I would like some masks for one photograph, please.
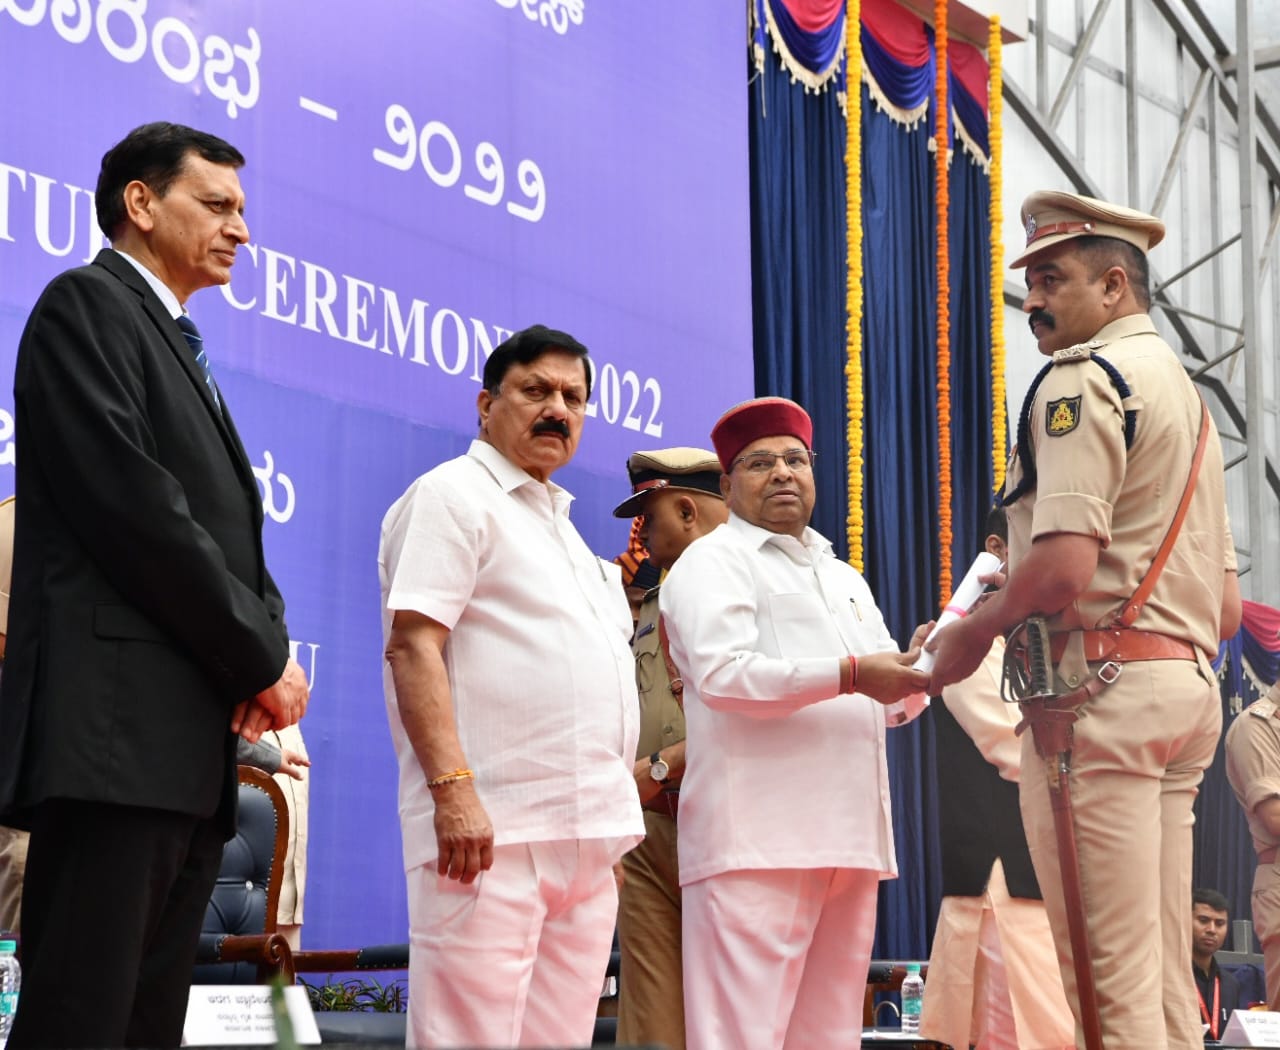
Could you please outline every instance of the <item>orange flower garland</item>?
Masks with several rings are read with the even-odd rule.
[[[846,14],[846,228],[847,234],[846,345],[847,456],[848,501],[847,524],[848,560],[861,573],[864,553],[863,466],[863,430],[864,424],[862,342],[863,302],[861,156],[861,99],[862,57],[860,37],[860,0],[848,0]]]
[[[989,64],[989,208],[991,275],[990,292],[993,491],[1000,492],[1004,485],[1007,456],[1007,399],[1005,383],[1006,363],[1003,297],[1004,269],[1002,185],[1002,40],[999,16],[992,15],[989,24],[988,60]]]
[[[936,198],[937,235],[936,240],[937,297],[936,317],[937,339],[937,374],[936,378],[938,437],[939,517],[939,577],[940,607],[951,595],[952,506],[951,463],[950,343],[949,224],[948,140],[949,108],[947,77],[948,0],[935,0],[936,88],[935,126]]]

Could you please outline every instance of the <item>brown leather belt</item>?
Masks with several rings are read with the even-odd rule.
[[[1278,851],[1277,847],[1270,847],[1257,852],[1257,860],[1260,865],[1275,863]]]
[[[665,790],[642,804],[643,809],[668,817],[674,821],[677,821],[679,790]]]
[[[1125,628],[1069,631],[1054,634],[1050,641],[1051,657],[1055,663],[1061,660],[1072,634],[1082,635],[1086,661],[1091,663],[1110,661],[1118,663],[1157,660],[1196,660],[1195,647],[1187,641],[1159,633]]]

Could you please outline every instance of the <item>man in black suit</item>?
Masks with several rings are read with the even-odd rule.
[[[264,730],[293,724],[304,712],[309,692],[301,668],[290,659],[281,598],[263,562],[261,503],[254,475],[201,349],[184,307],[193,291],[228,281],[238,246],[249,240],[238,174],[243,156],[225,141],[183,126],[159,123],[137,128],[104,156],[96,191],[97,219],[113,248],[50,282],[32,312],[20,343],[15,374],[17,515],[10,632],[0,700],[0,821],[31,829],[22,914],[24,984],[8,1047],[178,1046],[201,921],[235,815],[235,733],[254,742]]]

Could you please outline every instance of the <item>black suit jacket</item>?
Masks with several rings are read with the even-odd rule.
[[[108,249],[90,265],[66,272],[50,283],[35,306],[20,342],[15,376],[17,521],[7,654],[0,692],[0,820],[22,826],[32,806],[53,797],[160,808],[205,817],[218,813],[229,834],[235,823],[234,737],[228,732],[232,707],[275,682],[289,657],[282,600],[265,567],[261,540],[262,510],[255,477],[230,418],[217,407],[176,321],[130,262]]]

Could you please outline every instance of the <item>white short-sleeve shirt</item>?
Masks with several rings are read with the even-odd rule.
[[[593,555],[568,518],[571,495],[555,484],[538,482],[486,442],[474,441],[467,454],[439,466],[416,480],[383,518],[379,557],[385,641],[396,610],[417,611],[451,629],[444,653],[462,752],[476,775],[476,790],[494,826],[495,844],[566,839],[607,838],[619,841],[619,855],[642,837],[643,826],[631,770],[638,734],[638,706],[629,641],[631,621],[618,567]],[[399,800],[406,870],[435,859],[434,806],[424,773],[400,720],[390,668],[384,661],[384,694],[400,768]]]

